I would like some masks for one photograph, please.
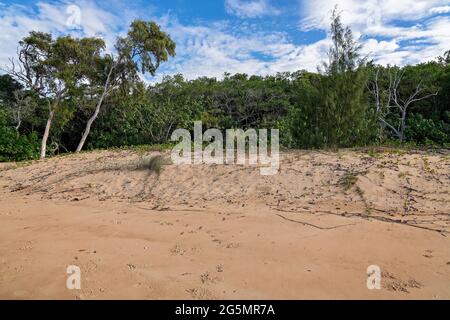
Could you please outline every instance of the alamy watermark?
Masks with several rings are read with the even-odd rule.
[[[379,266],[375,265],[370,265],[367,269],[367,276],[368,276],[366,285],[369,290],[375,290],[373,289],[380,290],[381,288],[381,269]]]
[[[82,16],[82,12],[80,7],[76,5],[69,5],[66,9],[66,13],[68,16],[66,20],[66,26],[71,29],[79,29],[81,28]]]
[[[274,175],[278,173],[280,161],[279,158],[279,129],[270,129],[270,147],[269,144],[268,129],[249,129],[245,131],[241,129],[229,129],[225,130],[226,141],[224,142],[223,132],[218,129],[209,129],[204,132],[201,120],[194,123],[194,129],[193,142],[190,130],[184,129],[178,129],[173,132],[171,138],[172,142],[182,140],[172,149],[171,156],[173,164],[189,164],[193,165],[206,164],[227,164],[250,165],[259,166],[261,175]],[[204,143],[209,143],[205,148]]]
[[[69,290],[80,290],[81,288],[81,268],[75,265],[71,265],[67,267],[66,272],[69,275],[66,281],[66,288]]]

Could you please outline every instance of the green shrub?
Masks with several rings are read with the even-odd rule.
[[[36,134],[25,135],[21,135],[13,128],[8,125],[5,111],[0,109],[0,162],[16,161],[20,161],[36,159],[39,154],[39,142]]]
[[[39,142],[37,137],[35,133],[28,135],[18,135],[14,129],[0,124],[0,162],[19,161],[37,159],[39,155]]]
[[[432,119],[428,119],[424,118],[421,114],[412,114],[408,120],[408,123],[406,131],[406,136],[408,140],[416,142],[422,144],[436,144],[443,145],[450,142],[450,125],[442,121],[433,121]]]

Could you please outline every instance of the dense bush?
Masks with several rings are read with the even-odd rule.
[[[36,134],[32,133],[28,135],[20,135],[14,128],[7,126],[5,113],[0,110],[0,162],[17,161],[21,161],[25,160],[36,159],[39,154],[39,142]]]
[[[142,84],[136,84],[132,90],[118,90],[105,101],[105,105],[93,127],[85,149],[114,147],[132,145],[167,143],[173,130],[180,128],[192,130],[194,121],[202,120],[205,130],[212,127],[224,130],[230,128],[279,128],[282,143],[286,148],[348,147],[373,143],[383,143],[384,139],[396,139],[390,131],[382,127],[383,135],[374,116],[374,109],[365,85],[365,73],[351,73],[335,76],[329,76],[306,72],[296,72],[264,77],[240,75],[226,75],[223,80],[204,78],[188,81],[179,76],[167,77],[160,83],[146,87]],[[446,99],[448,95],[446,78],[441,74],[434,83],[438,96],[414,104],[407,118],[406,140],[422,144],[449,145],[450,105]],[[19,136],[3,112],[1,126],[0,161],[32,159],[36,157],[38,148],[37,134],[41,134],[45,125],[46,113],[45,106],[34,111],[29,119],[24,119]],[[60,112],[52,131],[50,152],[63,152],[75,150],[90,112],[90,108],[79,108],[76,99],[64,106],[68,112]],[[414,81],[404,81],[404,90],[411,90]],[[392,114],[389,119],[395,125],[397,114]],[[434,70],[440,70],[434,65]]]
[[[422,144],[429,144],[431,143],[443,145],[450,142],[450,124],[443,121],[435,121],[431,119],[426,119],[420,114],[414,114],[410,116],[408,121],[408,125],[406,130],[408,139],[409,141],[413,141]]]

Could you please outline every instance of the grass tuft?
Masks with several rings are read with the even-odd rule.
[[[148,170],[155,173],[159,176],[161,174],[162,168],[165,165],[169,165],[170,161],[162,156],[161,155],[157,155],[155,156],[150,156],[152,157],[145,156],[140,158],[137,166],[139,170]]]
[[[358,180],[358,178],[356,174],[352,172],[347,172],[339,181],[339,185],[341,185],[344,189],[346,191],[350,189],[355,185]]]

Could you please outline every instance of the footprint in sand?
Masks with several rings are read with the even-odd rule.
[[[215,277],[210,274],[208,271],[200,275],[200,279],[203,285],[204,284],[212,284],[216,283],[221,280],[218,276]]]
[[[227,244],[226,247],[227,248],[237,248],[241,245],[238,243],[231,242]]]
[[[426,250],[424,255],[423,253],[423,257],[427,258],[431,258],[434,256],[432,255],[433,251],[431,250]]]
[[[187,289],[186,292],[190,294],[190,296],[194,299],[202,300],[211,299],[213,296],[211,292],[211,291],[206,288],[202,287],[199,287],[195,288]]]
[[[170,253],[173,255],[184,255],[186,253],[186,249],[185,249],[178,244],[174,244],[176,245],[174,246],[170,249]]]

